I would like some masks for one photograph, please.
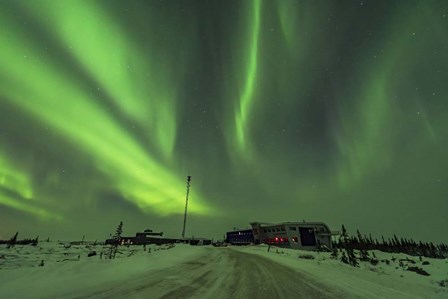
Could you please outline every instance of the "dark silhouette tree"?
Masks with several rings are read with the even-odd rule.
[[[114,234],[113,238],[117,243],[119,243],[121,242],[121,238],[123,229],[123,224],[121,220],[117,228],[116,229],[115,236]]]
[[[16,231],[16,233],[8,242],[7,248],[11,248],[14,247],[14,246],[17,242],[18,231],[17,233]]]
[[[341,259],[341,263],[342,262],[346,264],[349,264],[349,261],[346,255],[345,251],[342,251]]]
[[[347,243],[349,239],[348,234],[344,225],[342,225],[341,232],[341,234],[339,240],[340,243],[342,248],[345,248],[347,245]]]
[[[360,257],[360,260],[363,261],[370,261],[370,257],[368,252],[367,249],[363,248],[359,250],[361,251],[359,253]]]
[[[109,259],[115,259],[117,251],[118,251],[118,246],[121,242],[123,228],[123,224],[121,220],[117,228],[116,229],[115,233],[113,236],[113,241],[111,244],[109,254]]]
[[[355,267],[359,266],[358,260],[355,254],[354,255],[354,250],[351,248],[346,249],[347,253],[349,264]]]
[[[38,236],[32,241],[31,245],[33,246],[37,246],[38,244],[38,240],[39,236]]]
[[[331,258],[336,259],[338,259],[338,249],[335,247],[333,247],[331,255]]]
[[[359,230],[357,230],[358,244],[360,245],[359,247],[360,249],[365,246],[365,240],[361,234]]]

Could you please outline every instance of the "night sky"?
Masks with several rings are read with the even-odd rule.
[[[426,241],[447,242],[448,214],[448,1],[302,1],[286,0],[84,1],[0,0],[0,238],[8,238],[18,231],[21,237],[76,239],[104,240],[123,220],[125,236],[148,227],[178,238],[182,231],[187,175],[192,176],[186,235],[220,238],[233,227],[246,228],[251,221],[324,221],[335,231],[344,223],[352,233],[357,229],[375,236],[395,234]]]

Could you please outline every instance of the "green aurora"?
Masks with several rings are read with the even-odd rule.
[[[342,225],[378,236],[396,234],[418,239],[447,242],[448,212],[448,1],[301,1],[297,0],[173,1],[83,1],[17,1],[7,0],[0,3],[0,239],[8,237],[18,230],[25,236],[76,238],[84,234],[91,239],[105,239],[121,219],[128,234],[147,227],[165,231],[169,235],[180,236],[185,199],[186,175],[192,176],[187,234],[219,238],[233,227],[247,227],[250,221],[324,221],[336,230]]]

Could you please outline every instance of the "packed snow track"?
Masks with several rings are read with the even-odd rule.
[[[208,248],[201,257],[162,270],[141,275],[128,280],[115,283],[112,287],[108,284],[104,288],[78,298],[223,298],[347,298],[339,290],[323,285],[309,276],[279,264],[263,257],[242,252],[228,248]]]

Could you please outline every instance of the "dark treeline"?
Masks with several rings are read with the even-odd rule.
[[[402,253],[414,256],[421,256],[431,258],[448,258],[448,247],[445,243],[436,244],[429,242],[414,241],[413,239],[399,238],[395,235],[391,238],[385,239],[382,235],[381,240],[373,239],[371,235],[362,235],[358,229],[356,235],[349,236],[343,224],[341,234],[339,241],[333,242],[333,247],[338,249],[359,250],[360,252],[364,252],[368,250],[379,250],[384,252],[397,253]]]
[[[38,237],[37,237],[34,239],[27,239],[17,240],[18,235],[18,231],[15,235],[8,240],[0,240],[0,244],[7,244],[7,248],[15,247],[13,246],[16,245],[29,245],[36,246],[38,243]]]

